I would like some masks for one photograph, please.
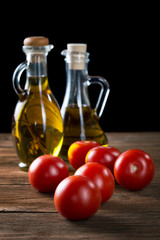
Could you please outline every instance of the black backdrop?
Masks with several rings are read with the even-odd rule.
[[[1,80],[0,95],[1,109],[0,132],[11,132],[11,118],[18,98],[12,87],[12,74],[17,65],[25,60],[25,56],[21,49],[24,37],[42,35],[48,37],[54,48],[48,55],[48,71],[50,88],[61,106],[65,90],[65,68],[64,59],[59,53],[66,48],[67,43],[87,43],[90,55],[89,74],[102,76],[108,80],[111,91],[104,112],[100,120],[100,123],[104,131],[160,131],[159,96],[159,76],[158,72],[157,47],[156,43],[158,36],[156,25],[158,18],[156,11],[156,6],[116,6],[112,7],[93,4],[87,6],[84,4],[77,2],[77,7],[76,4],[71,7],[62,5],[63,6],[48,5],[38,6],[28,5],[21,6],[16,10],[15,4],[8,15],[7,21],[8,6],[3,7],[5,19],[1,16]],[[91,92],[91,99],[93,97]]]

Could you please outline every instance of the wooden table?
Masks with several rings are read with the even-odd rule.
[[[128,240],[132,239],[136,240],[141,239],[160,239],[160,132],[142,132],[138,133],[108,133],[109,143],[123,151],[132,148],[136,148],[141,149],[149,153],[152,157],[155,163],[156,171],[153,181],[147,187],[140,191],[132,192],[116,185],[115,191],[111,199],[102,205],[96,214],[88,219],[81,221],[69,221],[61,216],[55,209],[53,202],[53,194],[43,194],[35,190],[30,186],[26,172],[20,171],[17,165],[18,159],[13,146],[10,134],[0,134],[0,239],[10,240],[15,239],[42,239],[46,240],[51,239],[97,239],[95,240],[104,239],[110,240],[114,239],[119,240],[124,239]]]

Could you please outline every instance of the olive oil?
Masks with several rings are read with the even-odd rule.
[[[92,109],[88,106],[83,106],[82,108],[83,124],[84,122],[83,130],[82,127],[80,116],[80,111],[79,107],[74,105],[70,105],[65,109],[65,113],[63,117],[64,127],[64,140],[60,155],[65,161],[67,158],[67,154],[69,146],[74,142],[80,140],[87,140],[96,141],[103,145],[108,143],[107,137],[101,128],[99,124],[99,119],[94,110]],[[80,138],[82,131],[84,134],[84,139],[81,139],[81,136]]]
[[[105,146],[108,142],[107,137],[103,131],[99,124],[99,119],[101,116],[105,106],[109,93],[110,89],[107,80],[102,77],[98,76],[88,76],[88,70],[89,54],[86,50],[88,45],[80,43],[72,43],[67,45],[67,49],[62,51],[61,55],[65,56],[66,70],[66,88],[63,102],[61,108],[61,114],[63,119],[64,127],[64,140],[60,155],[63,159],[67,160],[68,156],[68,149],[71,144],[76,141],[83,140],[97,141],[97,142]],[[88,87],[92,84],[96,84],[100,85],[100,89],[99,96],[94,95],[97,102],[95,107],[93,110],[91,107],[88,90]]]
[[[50,90],[48,85],[48,81],[47,77],[31,77],[27,79],[27,90],[24,97],[21,97],[17,104],[13,117],[12,126],[12,134],[15,147],[20,160],[19,166],[24,170],[28,170],[30,163],[36,158],[41,155],[46,154],[51,154],[57,156],[61,148],[63,141],[63,125],[61,116],[60,111],[54,98]],[[38,88],[40,84],[41,88]]]
[[[14,112],[12,122],[12,131],[13,141],[20,161],[19,166],[21,170],[27,171],[30,165],[33,160],[41,155],[48,154],[56,156],[58,155],[62,146],[63,140],[63,122],[58,104],[50,89],[48,81],[47,66],[47,56],[53,47],[53,45],[49,43],[49,39],[45,37],[37,36],[39,37],[29,37],[24,39],[24,45],[22,48],[26,56],[26,61],[18,65],[13,74],[12,82],[15,91],[18,95],[19,99]],[[26,70],[26,82],[23,90],[20,84],[21,75],[24,70]]]

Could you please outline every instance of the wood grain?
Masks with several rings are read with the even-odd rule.
[[[152,181],[147,187],[140,191],[132,192],[125,189],[116,184],[115,190],[111,199],[102,205],[96,214],[90,218],[82,221],[69,221],[63,218],[56,210],[53,203],[53,193],[49,194],[39,193],[30,186],[27,173],[19,170],[18,165],[18,159],[12,144],[11,134],[0,134],[0,239],[30,239],[107,239],[111,240],[116,239],[130,240],[135,239],[160,239],[160,132],[141,132],[139,133],[108,133],[109,143],[123,151],[132,148],[136,148],[141,149],[149,153],[152,157],[155,163],[156,170],[155,175]]]

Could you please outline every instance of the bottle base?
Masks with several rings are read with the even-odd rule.
[[[28,172],[29,166],[26,164],[22,162],[21,161],[18,165],[20,169],[21,170],[27,172]]]

